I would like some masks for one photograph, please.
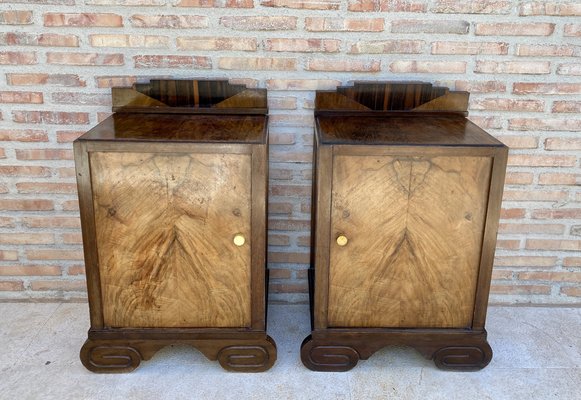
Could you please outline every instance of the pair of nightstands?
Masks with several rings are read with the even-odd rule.
[[[266,371],[276,361],[276,345],[266,334],[266,301],[268,278],[266,267],[268,148],[266,91],[215,81],[155,81],[113,90],[114,114],[74,142],[91,319],[89,337],[81,351],[82,363],[93,372],[129,372],[161,348],[172,343],[190,344],[230,371]],[[346,371],[381,347],[393,344],[412,345],[442,368],[477,369],[487,366],[492,354],[484,326],[507,151],[505,146],[465,119],[468,94],[433,87],[429,84],[376,83],[340,88],[335,92],[316,93],[311,289],[312,333],[301,345],[302,362],[311,370]]]

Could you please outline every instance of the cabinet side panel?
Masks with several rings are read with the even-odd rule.
[[[249,327],[251,322],[250,303],[250,257],[251,253],[250,204],[251,155],[232,154],[147,153],[97,152],[91,154],[92,178],[97,241],[105,327]],[[233,244],[233,237],[238,234],[244,235],[246,242],[240,246]]]
[[[334,158],[331,218],[331,243],[329,301],[329,327],[433,327],[466,328],[471,326],[473,314],[491,171],[491,159],[487,157],[449,156],[418,157],[404,156],[353,156],[341,155]],[[340,246],[334,239],[341,235],[347,237],[347,245]]]

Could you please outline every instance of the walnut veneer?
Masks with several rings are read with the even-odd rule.
[[[507,147],[465,118],[468,94],[416,83],[362,84],[332,92],[317,92],[314,164],[312,269],[310,274],[313,332],[302,344],[301,356],[304,364],[312,370],[337,371],[352,369],[359,359],[365,359],[382,347],[396,344],[413,346],[442,368],[466,370],[479,369],[487,365],[492,356],[484,327],[507,155]]]
[[[264,371],[272,366],[276,358],[276,345],[265,333],[266,293],[266,210],[268,154],[266,95],[265,90],[251,90],[222,81],[154,81],[129,88],[113,88],[114,114],[74,142],[91,319],[89,337],[81,351],[81,361],[93,372],[123,372],[132,370],[162,347],[174,343],[191,344],[212,360],[218,359],[223,368],[234,371]]]

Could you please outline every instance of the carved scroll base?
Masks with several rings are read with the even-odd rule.
[[[173,339],[169,337],[138,339],[102,337],[92,338],[90,334],[88,339],[82,347],[80,353],[81,362],[89,370],[96,373],[119,373],[130,372],[137,368],[142,360],[150,360],[156,352],[167,345],[176,344],[186,344],[194,347],[211,360],[217,360],[225,370],[236,372],[262,372],[271,368],[277,357],[276,343],[266,334],[251,333],[246,335],[242,334],[235,338],[200,338],[204,335],[191,334],[197,338],[185,339],[183,333]]]
[[[303,342],[301,348],[301,360],[306,367],[314,371],[321,371],[334,372],[347,371],[355,367],[360,359],[365,360],[382,348],[393,345],[403,345],[415,348],[427,359],[432,359],[437,367],[444,370],[467,371],[475,371],[486,367],[492,359],[492,350],[486,339],[486,331],[440,330],[382,330],[378,331],[352,330],[345,329],[339,330],[329,330],[315,330]]]

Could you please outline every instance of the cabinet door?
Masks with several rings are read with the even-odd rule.
[[[333,174],[328,319],[329,327],[470,327],[472,322],[491,170],[491,159],[483,157],[453,156],[424,157],[386,156],[379,157],[338,155],[333,160]],[[347,243],[341,246],[338,236],[345,236]]]
[[[98,152],[90,155],[98,254],[105,327],[250,327],[250,284],[251,156],[244,154],[221,154]],[[234,242],[235,235],[242,235],[246,240],[244,244]]]

